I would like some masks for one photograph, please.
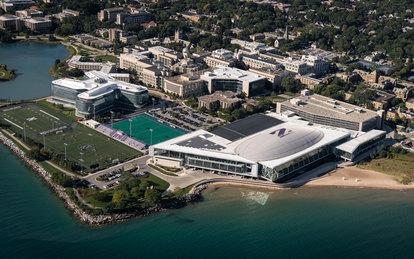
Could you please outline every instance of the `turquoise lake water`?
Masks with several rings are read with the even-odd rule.
[[[4,82],[0,82],[0,99],[7,99],[17,100],[41,97],[51,95],[51,83],[53,79],[49,74],[49,69],[54,63],[56,59],[64,60],[68,56],[69,52],[63,45],[56,45],[36,43],[20,43],[18,44],[4,44],[0,45],[0,63],[6,64],[9,69],[15,69],[17,77],[13,80]]]
[[[30,170],[12,153],[0,144],[0,258],[164,258],[320,258],[414,258],[414,192],[363,189],[305,188],[282,191],[269,191],[240,188],[224,188],[206,190],[203,201],[178,210],[173,210],[119,224],[100,227],[92,227],[79,223],[35,173]],[[56,58],[63,59],[68,53],[62,46],[33,44],[0,45],[0,63],[5,63],[11,68],[17,68],[18,76],[16,80],[0,84],[0,98],[33,98],[50,94],[50,83],[52,79],[47,73]]]
[[[153,258],[201,258],[222,257],[245,258],[294,258],[298,257],[315,258],[347,258],[354,257],[377,258],[409,258],[414,256],[414,192],[361,189],[314,188],[303,188],[286,191],[268,191],[240,188],[223,188],[206,190],[204,201],[177,210],[173,210],[119,224],[100,227],[91,227],[81,224],[64,208],[63,204],[43,183],[40,179],[1,144],[0,149],[0,205],[0,257],[7,258],[38,257],[51,258],[95,257],[102,258],[118,257]],[[270,196],[264,205],[247,198],[246,194],[265,194]]]

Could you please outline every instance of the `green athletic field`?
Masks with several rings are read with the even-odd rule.
[[[90,165],[98,163],[100,168],[112,165],[113,160],[119,159],[121,161],[138,156],[139,152],[123,144],[81,124],[72,120],[58,111],[40,104],[25,104],[13,107],[0,110],[0,117],[3,123],[11,125],[11,130],[24,136],[23,125],[26,121],[26,136],[40,143],[43,143],[43,137],[42,132],[46,132],[45,139],[47,149],[59,154],[64,154],[65,148],[63,143],[67,143],[67,158],[72,161],[79,163],[81,158],[84,160],[83,164],[87,169]],[[66,127],[60,131],[59,127]],[[84,153],[81,156],[80,152]]]
[[[163,123],[158,121],[158,119],[148,115],[144,114],[139,116],[132,119],[132,136],[148,144],[151,144],[151,134],[150,129],[153,129],[152,136],[152,144],[156,144],[173,138],[188,133],[180,128],[173,128]],[[113,125],[114,128],[122,131],[128,135],[130,134],[130,120],[124,120]]]

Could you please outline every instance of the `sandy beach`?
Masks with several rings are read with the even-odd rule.
[[[346,187],[369,188],[392,189],[399,190],[410,189],[414,189],[414,184],[406,185],[400,184],[397,177],[369,170],[360,169],[355,166],[340,168],[335,171],[330,172],[319,178],[308,182],[305,186],[329,186]]]

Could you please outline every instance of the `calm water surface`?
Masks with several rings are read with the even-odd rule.
[[[17,258],[26,257],[67,257],[99,257],[103,258],[127,256],[163,258],[167,257],[192,258],[218,257],[249,258],[300,257],[319,257],[324,258],[341,257],[367,257],[371,258],[386,257],[409,258],[414,256],[414,201],[414,192],[406,192],[378,190],[319,188],[303,188],[286,191],[268,191],[240,188],[222,188],[208,190],[205,194],[205,200],[182,209],[169,211],[119,224],[101,227],[91,227],[83,225],[73,218],[60,201],[32,171],[28,169],[11,153],[4,146],[0,146],[0,171],[1,175],[0,188],[0,256]],[[269,195],[264,205],[254,196]]]
[[[4,44],[0,45],[0,63],[6,64],[9,69],[14,68],[17,76],[14,80],[4,82],[0,82],[0,99],[9,99],[16,100],[43,97],[51,94],[51,82],[54,78],[49,75],[49,69],[54,63],[56,59],[64,60],[69,53],[63,45],[58,45],[35,43],[20,43],[18,44]]]
[[[321,188],[305,188],[283,191],[268,191],[240,188],[227,188],[211,189],[205,192],[205,200],[182,209],[165,212],[120,224],[101,227],[90,227],[79,223],[39,178],[1,144],[0,147],[0,258],[108,258],[112,257],[159,258],[210,258],[214,257],[251,258],[385,258],[414,258],[414,192],[406,192],[378,190]],[[0,62],[18,70],[17,80],[0,84],[0,98],[6,98],[10,96],[14,99],[39,97],[49,94],[51,78],[47,71],[56,58],[63,59],[68,53],[62,46],[34,44],[0,45]]]

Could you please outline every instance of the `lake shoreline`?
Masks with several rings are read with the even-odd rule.
[[[0,142],[18,157],[27,166],[38,175],[49,188],[52,191],[56,194],[59,199],[63,201],[66,208],[71,211],[73,215],[83,223],[93,226],[98,226],[111,224],[124,222],[132,219],[145,217],[156,213],[166,211],[169,209],[175,209],[183,207],[192,202],[199,200],[200,196],[196,194],[186,195],[176,202],[167,207],[162,207],[158,205],[146,209],[141,211],[135,211],[127,213],[104,215],[106,214],[98,215],[90,215],[80,208],[70,197],[67,193],[65,188],[59,185],[55,184],[52,180],[51,174],[49,173],[34,160],[29,158],[15,143],[0,132]]]

